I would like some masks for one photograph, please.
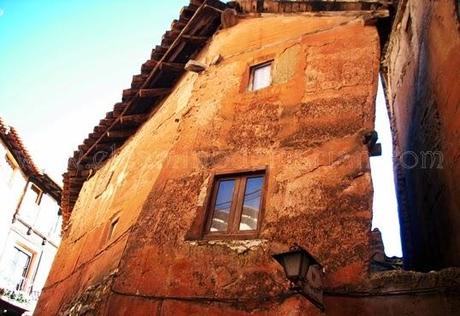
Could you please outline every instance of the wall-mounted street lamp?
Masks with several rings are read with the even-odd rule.
[[[324,311],[323,298],[323,287],[322,283],[323,275],[323,270],[321,265],[317,262],[315,258],[304,249],[297,245],[293,245],[288,252],[273,255],[273,258],[283,267],[286,277],[291,283],[291,289],[302,295],[310,301],[322,311]]]
[[[380,156],[382,155],[382,145],[379,143],[377,143],[378,139],[378,134],[376,131],[372,131],[363,136],[365,137],[364,138],[363,143],[367,145],[369,152],[369,153],[371,157]]]

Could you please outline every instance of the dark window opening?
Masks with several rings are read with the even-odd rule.
[[[205,235],[211,237],[234,236],[255,236],[259,232],[265,183],[265,172],[256,172],[258,173],[239,174],[217,177],[213,185],[212,195],[209,203],[208,216]]]

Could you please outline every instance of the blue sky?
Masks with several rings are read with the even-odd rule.
[[[10,124],[16,127],[37,164],[59,182],[66,168],[67,160],[107,111],[111,110],[113,104],[120,101],[122,90],[130,86],[132,75],[139,73],[141,64],[148,59],[152,48],[159,43],[164,32],[178,15],[181,7],[188,4],[187,0],[156,1],[152,0],[0,0],[0,115]],[[387,255],[401,255],[391,162],[391,136],[388,123],[383,120],[386,114],[383,96],[380,92],[377,106],[379,115],[376,126],[383,144],[384,156],[371,159],[375,192],[374,225],[382,230]]]
[[[98,122],[113,105],[121,100],[122,90],[130,87],[132,75],[140,73],[140,65],[148,59],[152,48],[159,43],[164,32],[178,15],[181,7],[187,4],[188,0],[164,1],[142,0],[131,1],[121,0],[0,0],[0,115],[18,129],[37,164],[58,181],[65,170],[68,158]]]

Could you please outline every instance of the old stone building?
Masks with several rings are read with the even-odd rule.
[[[412,122],[413,116],[398,114],[406,106],[404,93],[417,84],[424,75],[424,68],[409,62],[413,58],[397,52],[398,47],[416,50],[418,46],[407,45],[402,29],[422,27],[424,34],[413,31],[412,40],[437,50],[426,43],[431,36],[427,28],[419,26],[423,17],[414,1],[393,2],[376,0],[356,1],[238,1],[227,3],[211,0],[193,0],[173,23],[138,75],[134,75],[131,88],[123,91],[122,102],[115,105],[74,154],[64,177],[62,204],[65,227],[64,237],[37,309],[37,315],[196,315],[317,315],[323,312],[297,292],[292,291],[282,269],[272,257],[297,244],[307,250],[324,268],[324,314],[331,315],[452,315],[459,308],[458,289],[459,271],[451,269],[429,274],[402,271],[370,274],[371,248],[372,184],[368,157],[373,154],[374,109],[379,73],[384,73],[390,110],[398,141],[397,154],[405,150],[404,120]],[[422,241],[412,227],[428,228],[408,205],[402,212],[405,248],[411,261],[408,266],[434,268],[438,257],[422,264],[423,248],[413,246]],[[458,48],[458,28],[454,1],[425,2],[453,29],[444,35],[454,56],[442,51],[445,60],[457,58],[452,50]],[[406,89],[398,80],[406,70],[412,69],[421,76],[409,78]],[[456,103],[453,91],[446,100],[446,114]],[[419,187],[401,188],[401,193],[421,192]],[[407,26],[407,9],[414,11],[411,26]],[[438,267],[456,265],[446,257]],[[433,33],[439,27],[432,17]],[[447,75],[442,80],[454,80]]]

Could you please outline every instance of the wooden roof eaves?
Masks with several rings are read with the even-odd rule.
[[[240,12],[243,13],[273,13],[284,14],[306,12],[332,11],[365,10],[373,10],[387,8],[395,3],[393,0],[305,0],[301,1],[283,0],[237,0],[229,2]]]
[[[158,105],[167,95],[163,93],[162,87],[155,87],[156,80],[166,73],[173,74],[175,84],[184,72],[180,63],[175,62],[174,58],[181,54],[175,53],[188,45],[196,45],[195,54],[200,51],[204,44],[201,30],[195,30],[198,34],[187,34],[194,29],[194,24],[202,19],[206,20],[205,12],[212,10],[213,14],[210,29],[206,31],[208,39],[214,34],[220,23],[220,13],[228,6],[217,0],[191,0],[188,9],[181,11],[180,19],[174,21],[170,31],[166,31],[165,35],[171,43],[169,47],[158,46],[152,53],[153,57],[162,56],[151,63],[153,67],[147,75],[144,68],[140,75],[135,75],[131,86],[133,90],[129,92],[129,96],[125,94],[123,102],[115,105],[113,110],[109,112],[104,117],[74,153],[73,157],[69,159],[68,170],[64,175],[64,189],[62,193],[61,205],[63,212],[64,221],[68,222],[73,207],[84,182],[95,172],[94,168],[98,168],[105,163],[100,162],[97,166],[93,166],[93,156],[97,150],[109,148],[108,157],[113,152],[115,148],[119,148],[128,138],[134,134],[137,130],[154,111],[155,105],[140,113],[135,111],[148,97],[152,104]],[[182,39],[184,35],[198,36]],[[185,40],[190,44],[182,44]],[[189,13],[194,10],[193,16]],[[176,36],[172,41],[171,36]],[[178,28],[178,24],[183,27]],[[129,128],[129,133],[125,132]]]
[[[161,63],[165,61],[166,57],[175,49],[180,42],[183,35],[185,35],[189,28],[195,21],[199,15],[200,11],[213,6],[208,5],[209,0],[205,0],[202,5],[198,7],[197,11],[195,13],[171,45],[167,50],[163,56],[154,67],[150,73],[145,81],[134,95],[126,104],[121,112],[113,122],[106,128],[106,132],[113,128],[120,120],[121,118],[129,109],[140,97],[139,90],[143,89],[147,89],[155,76],[160,69]],[[96,144],[98,142],[105,136],[101,134],[97,139],[94,144],[90,146],[88,150],[84,154],[80,156],[78,162],[80,162],[89,154]]]

